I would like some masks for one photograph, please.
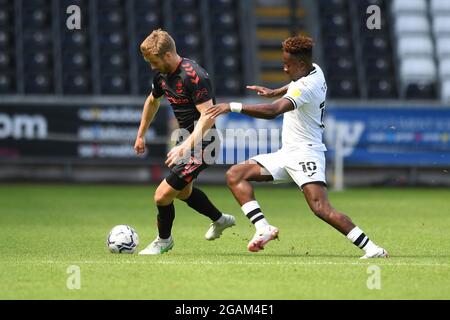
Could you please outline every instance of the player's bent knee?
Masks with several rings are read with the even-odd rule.
[[[155,193],[154,198],[154,203],[158,206],[165,206],[170,204],[173,200],[169,195],[163,192],[158,192],[158,189]]]
[[[232,186],[238,183],[246,177],[244,177],[245,173],[245,170],[241,170],[243,169],[241,166],[237,165],[233,165],[226,173],[226,178],[227,184],[228,186]]]

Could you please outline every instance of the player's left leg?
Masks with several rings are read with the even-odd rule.
[[[260,206],[255,197],[251,181],[263,182],[277,180],[281,180],[288,177],[286,173],[276,165],[279,161],[277,153],[254,156],[255,160],[251,159],[242,163],[232,166],[228,171],[226,175],[228,185],[235,198],[240,205],[243,212],[250,221],[255,226],[256,230],[255,234],[247,246],[249,251],[256,252],[262,250],[267,243],[272,240],[278,238],[279,229],[274,226],[270,225],[266,218],[261,210]]]
[[[309,206],[315,215],[332,226],[344,235],[357,246],[365,251],[365,255],[362,258],[388,257],[387,251],[373,243],[365,234],[362,230],[353,223],[349,217],[333,208],[328,199],[326,186],[322,183],[319,182],[305,183],[302,187],[305,198]]]
[[[211,219],[212,222],[208,230],[205,235],[205,240],[214,240],[220,237],[222,233],[226,228],[231,227],[235,225],[235,217],[231,215],[225,214],[219,211],[213,203],[209,199],[205,193],[201,190],[199,188],[193,187],[193,182],[191,182],[178,194],[177,198],[187,203],[187,205],[201,214]]]
[[[152,255],[164,253],[172,249],[174,242],[171,233],[173,223],[175,216],[175,209],[173,203],[173,201],[180,191],[175,189],[164,179],[160,184],[154,194],[154,201],[157,207],[158,213],[157,218],[158,234],[157,238],[144,249],[139,252],[140,255]]]

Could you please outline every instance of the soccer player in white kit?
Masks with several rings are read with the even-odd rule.
[[[235,102],[218,104],[208,109],[206,113],[211,119],[228,112],[238,112],[257,118],[272,119],[284,113],[282,132],[282,148],[274,153],[258,155],[243,163],[232,166],[226,175],[228,185],[244,213],[255,226],[257,232],[247,246],[252,253],[263,249],[266,243],[278,237],[279,230],[268,222],[255,198],[252,185],[248,181],[271,181],[278,183],[294,181],[303,192],[309,206],[316,216],[328,223],[344,235],[357,246],[365,251],[363,258],[388,257],[388,252],[374,243],[353,223],[350,218],[334,209],[328,201],[325,174],[325,145],[321,142],[324,128],[323,120],[327,87],[323,72],[317,64],[312,63],[313,40],[309,37],[297,36],[286,39],[282,44],[283,54],[283,68],[292,81],[288,86],[274,90],[257,86],[250,86],[249,89],[256,90],[261,97],[282,97],[272,103],[251,105]]]

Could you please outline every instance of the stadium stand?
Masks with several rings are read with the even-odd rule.
[[[200,0],[64,0],[58,1],[36,0],[0,0],[0,94],[92,95],[146,95],[151,87],[152,71],[140,55],[139,44],[154,29],[163,28],[173,34],[182,55],[194,59],[210,71],[212,77],[217,76],[217,93],[223,95],[242,95],[244,80],[248,75],[243,75],[245,50],[242,44],[243,33],[241,8],[242,4],[235,0],[204,1]],[[71,30],[66,27],[67,9],[70,5],[78,5],[82,10],[82,30]]]
[[[251,7],[245,1],[231,0],[0,0],[0,94],[17,95],[31,95],[38,94],[62,96],[145,95],[149,92],[153,73],[139,52],[139,44],[153,29],[164,28],[173,34],[181,54],[197,61],[209,71],[219,96],[238,96],[246,94],[245,85],[257,82],[272,88],[284,85],[288,80],[282,69],[280,58],[280,45],[283,40],[293,34],[312,34],[313,25],[318,23],[319,61],[326,73],[330,97],[336,99],[427,99],[449,101],[450,94],[450,2],[443,0],[329,0],[309,1],[287,0],[251,0]],[[82,30],[70,30],[66,27],[67,9],[71,4],[82,8]],[[369,29],[366,24],[368,14],[366,10],[371,4],[381,8],[381,30]],[[312,6],[318,11],[313,18]]]
[[[434,47],[431,35],[431,25],[428,14],[428,6],[426,0],[393,0],[391,7],[391,11],[395,24],[395,38],[398,44],[396,52],[397,56],[397,60],[400,66],[400,71],[399,75],[401,88],[401,95],[406,98],[423,99],[432,99],[436,97],[437,71],[434,55]]]

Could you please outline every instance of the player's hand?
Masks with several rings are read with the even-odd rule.
[[[145,138],[143,137],[137,137],[135,143],[134,148],[137,155],[140,156],[144,154],[146,149],[145,140]]]
[[[178,163],[183,157],[185,153],[185,151],[183,147],[181,146],[175,146],[168,152],[166,161],[165,162],[166,165],[170,168]]]
[[[210,119],[214,119],[218,117],[218,116],[222,114],[229,113],[231,110],[230,105],[227,103],[222,103],[207,108],[205,112],[205,115]]]
[[[270,98],[276,97],[276,92],[275,90],[260,86],[259,86],[254,85],[250,86],[245,87],[250,90],[256,91],[258,95],[263,97]]]

